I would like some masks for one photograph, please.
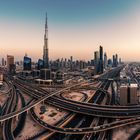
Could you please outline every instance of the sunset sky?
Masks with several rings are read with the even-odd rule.
[[[14,55],[17,60],[21,60],[26,53],[35,60],[42,58],[43,48],[43,41],[45,21],[45,16],[46,10],[48,15],[49,41],[49,55],[50,59],[53,59],[65,57],[67,58],[72,55],[76,59],[89,60],[93,58],[94,51],[98,50],[99,45],[103,46],[109,57],[112,57],[112,54],[117,53],[121,56],[123,61],[140,61],[140,0],[1,0],[0,3],[0,59],[8,54]]]

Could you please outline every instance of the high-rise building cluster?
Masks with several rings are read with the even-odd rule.
[[[79,70],[80,71],[82,69],[86,68],[88,66],[88,62],[87,62],[83,60],[73,60],[73,58],[71,55],[70,59],[65,59],[67,58],[63,59],[63,58],[55,60],[56,61],[51,61],[50,64],[51,69],[55,70],[54,71],[59,70],[63,70],[66,71],[64,70],[70,71],[74,71]]]
[[[95,68],[94,72],[95,70],[95,74],[102,74],[107,67],[117,67],[120,63],[121,65],[121,57],[118,62],[118,54],[114,55],[113,54],[113,59],[108,59],[107,57],[107,53],[105,53],[107,52],[103,53],[103,48],[101,45],[99,48],[99,51],[95,51],[94,54],[94,60],[91,61],[92,65],[93,64]]]
[[[95,74],[103,73],[104,66],[103,55],[103,48],[101,45],[99,48],[99,51],[95,51],[94,54],[94,62],[95,70]],[[107,57],[107,56],[106,55],[106,57]]]
[[[56,60],[52,61],[53,60],[49,61],[49,57],[48,40],[48,28],[47,19],[47,15],[46,13],[45,26],[44,40],[43,51],[43,55],[42,59],[39,58],[37,63],[34,63],[30,57],[25,54],[23,61],[17,62],[14,61],[14,56],[8,55],[7,56],[7,61],[4,60],[4,58],[2,58],[2,66],[7,66],[7,71],[13,74],[14,74],[16,69],[16,66],[21,66],[22,64],[22,68],[19,68],[18,71],[18,73],[20,69],[22,69],[21,75],[23,75],[23,77],[29,76],[30,77],[36,77],[43,80],[51,80],[55,77],[59,77],[58,79],[64,75],[63,73],[68,72],[76,72],[74,71],[82,72],[84,69],[89,68],[90,72],[91,72],[90,75],[102,74],[106,68],[107,69],[109,67],[117,67],[120,62],[121,64],[121,59],[118,60],[118,55],[113,55],[112,59],[108,59],[106,51],[104,54],[103,47],[101,46],[99,47],[99,51],[95,51],[94,54],[94,59],[90,60],[92,61],[79,60],[75,60],[72,55],[70,58],[60,58]],[[55,76],[54,74],[55,72]]]

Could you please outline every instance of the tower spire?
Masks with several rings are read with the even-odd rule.
[[[45,30],[44,39],[44,43],[43,56],[44,64],[44,68],[49,68],[49,63],[48,50],[48,31],[47,18],[47,13],[46,11],[46,15],[45,26]]]
[[[48,39],[48,30],[47,17],[47,13],[46,11],[46,15],[45,26],[45,38]]]

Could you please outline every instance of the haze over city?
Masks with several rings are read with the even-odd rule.
[[[72,1],[66,0],[57,1],[47,0],[40,0],[20,1],[16,0],[12,1],[1,1],[0,8],[0,39],[1,37],[0,46],[1,57],[5,57],[8,53],[14,55],[16,59],[21,59],[26,53],[35,60],[42,57],[42,49],[43,43],[44,25],[45,21],[44,18],[46,11],[48,15],[49,42],[49,53],[50,59],[54,59],[64,57],[68,58],[71,54],[75,58],[88,60],[93,58],[93,52],[98,49],[99,45],[104,46],[104,50],[108,52],[108,56],[111,57],[113,53],[117,53],[121,56],[123,61],[139,61],[140,41],[139,42],[140,30],[140,19],[139,15],[140,11],[140,0],[119,0],[115,1],[111,0],[102,1],[92,0],[70,0]]]

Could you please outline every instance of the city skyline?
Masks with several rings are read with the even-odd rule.
[[[136,140],[140,139],[140,45],[140,0],[47,0],[2,0],[0,4],[0,140],[55,140],[122,140]]]
[[[35,60],[42,57],[43,36],[44,32],[44,17],[47,10],[48,15],[48,19],[49,39],[48,37],[49,54],[50,60],[59,58],[64,57],[68,58],[72,55],[77,59],[82,59],[88,60],[93,59],[94,52],[101,44],[105,49],[110,59],[112,58],[112,54],[118,53],[122,58],[123,61],[139,61],[139,48],[140,44],[139,39],[140,31],[139,27],[140,23],[138,12],[139,12],[140,2],[136,0],[132,2],[124,0],[124,2],[120,1],[113,3],[113,1],[109,0],[105,3],[103,2],[91,1],[85,2],[84,0],[80,3],[79,1],[75,2],[74,1],[68,2],[70,1],[65,2],[62,0],[58,5],[58,2],[43,1],[39,2],[35,1],[34,3],[25,1],[21,5],[15,0],[10,6],[9,10],[7,10],[9,2],[1,2],[3,3],[0,7],[0,13],[1,19],[0,26],[1,34],[0,32],[1,42],[0,44],[1,48],[1,57],[3,57],[7,54],[14,55],[16,59],[22,59],[25,54],[26,53]],[[26,12],[24,8],[27,8]]]

